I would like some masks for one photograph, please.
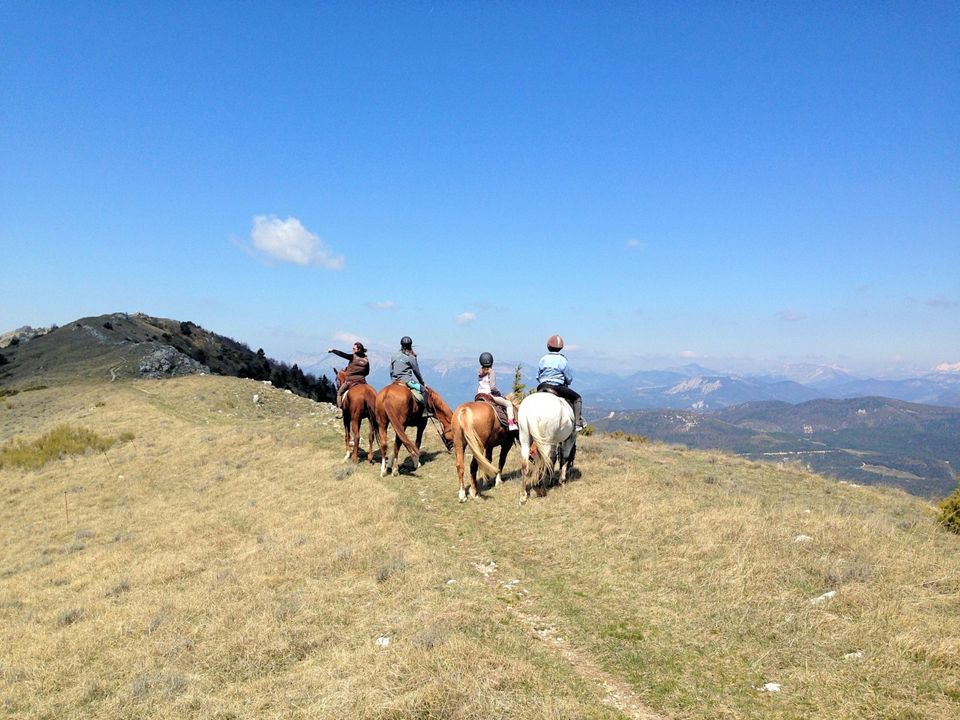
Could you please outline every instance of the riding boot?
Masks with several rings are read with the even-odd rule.
[[[573,407],[576,419],[575,426],[576,430],[582,430],[584,426],[582,418],[582,398],[578,398],[573,402]]]

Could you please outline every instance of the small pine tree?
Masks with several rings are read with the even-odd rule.
[[[520,363],[516,367],[513,381],[512,394],[514,402],[519,403],[526,397],[527,393],[525,384],[522,381],[522,367]]]

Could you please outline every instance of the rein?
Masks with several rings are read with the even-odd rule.
[[[442,444],[444,447],[446,452],[449,454],[451,450],[443,436],[441,429],[436,420],[435,416],[431,416],[430,419],[437,432]]]

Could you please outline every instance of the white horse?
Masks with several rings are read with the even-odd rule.
[[[545,480],[556,478],[555,461],[560,460],[559,483],[564,483],[576,453],[575,414],[570,404],[558,396],[545,392],[536,392],[526,397],[520,404],[517,415],[521,457],[521,504],[527,500],[531,486],[537,486],[539,495],[545,494]],[[531,442],[536,442],[536,455],[531,469],[530,457]]]

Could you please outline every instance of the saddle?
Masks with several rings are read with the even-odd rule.
[[[498,421],[503,428],[508,429],[508,419],[505,408],[501,405],[495,402],[490,394],[484,393],[479,393],[475,395],[474,400],[478,402],[484,402],[491,406],[495,413]]]
[[[536,388],[536,392],[539,392],[551,394],[563,400],[573,409],[573,403],[567,398],[556,391],[555,386],[548,383],[542,383]]]
[[[423,414],[426,416],[432,416],[433,414],[432,408],[428,406],[425,393],[420,390],[415,389],[408,384],[401,381],[396,382],[396,383],[408,389],[412,393],[415,400],[421,409]]]

